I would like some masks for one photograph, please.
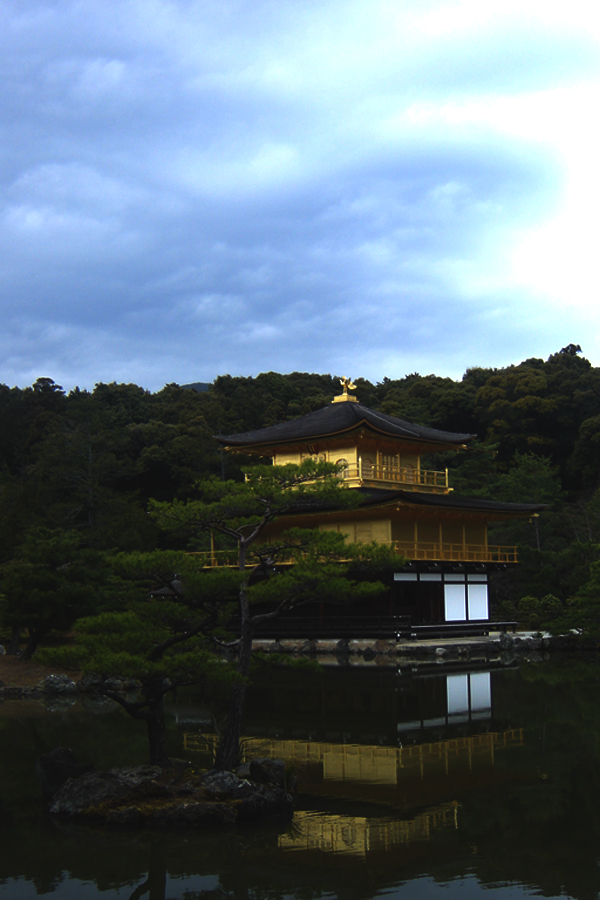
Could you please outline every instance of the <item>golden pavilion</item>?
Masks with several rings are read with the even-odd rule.
[[[384,607],[387,614],[410,617],[413,624],[460,623],[489,621],[488,582],[490,572],[517,563],[517,547],[488,544],[488,524],[492,521],[536,516],[545,506],[540,504],[509,503],[453,496],[447,470],[423,469],[422,458],[440,452],[465,450],[475,435],[447,432],[409,422],[365,407],[349,392],[355,388],[349,379],[343,378],[343,392],[325,407],[296,419],[246,433],[216,437],[226,450],[270,458],[273,465],[298,464],[308,458],[335,463],[348,486],[361,493],[360,505],[350,511],[320,510],[285,516],[271,527],[282,531],[292,526],[338,531],[354,542],[391,544],[408,562],[395,574]]]

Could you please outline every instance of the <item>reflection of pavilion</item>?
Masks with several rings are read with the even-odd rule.
[[[330,815],[316,815],[308,811],[295,812],[293,830],[280,836],[278,842],[281,849],[288,851],[316,851],[365,857],[370,853],[385,852],[396,846],[409,844],[419,841],[428,841],[434,832],[458,828],[457,818],[458,804],[453,802],[429,810],[409,820],[370,818],[358,816]]]
[[[394,746],[461,737],[504,728],[504,723],[495,715],[493,699],[493,672],[478,670],[446,673],[416,670],[358,671],[341,667],[327,670],[326,677],[282,670],[276,679],[263,679],[249,686],[246,705],[246,734],[248,738],[281,738],[312,742],[319,741],[331,744],[356,744]],[[193,703],[184,695],[176,700],[173,710],[179,728],[185,732],[212,731],[210,694],[203,692]]]
[[[395,854],[407,853],[412,860],[434,836],[440,853],[449,830],[456,836],[457,812],[464,797],[482,788],[498,787],[514,779],[514,767],[506,764],[506,755],[523,746],[523,728],[505,729],[493,714],[492,683],[490,671],[453,672],[448,674],[393,673],[372,679],[373,673],[334,671],[327,671],[327,691],[320,681],[281,672],[280,680],[258,686],[249,703],[248,729],[240,742],[245,760],[261,756],[281,758],[298,774],[304,804],[327,805],[327,814],[298,810],[291,831],[279,839],[280,850],[299,853],[329,852],[358,859],[378,857],[393,847]],[[203,752],[212,759],[217,737],[207,733],[207,715],[180,708],[178,719],[184,731],[184,750]],[[378,804],[381,811],[372,815],[332,814],[331,800]],[[189,733],[194,724],[205,733]]]
[[[495,767],[496,753],[523,747],[523,728],[401,747],[392,747],[243,737],[242,744],[245,761],[259,755],[283,759],[298,772],[301,792],[315,798],[322,797],[382,804],[390,809],[388,816],[332,815],[300,810],[295,813],[293,828],[278,839],[282,851],[324,852],[362,858],[418,842],[423,843],[446,832],[457,830],[458,798],[472,790],[504,783],[511,778],[506,769]],[[185,734],[185,751],[214,751],[217,737],[213,735]]]
[[[305,788],[313,794],[320,783],[326,787],[326,783],[397,786],[425,781],[443,774],[452,780],[453,776],[493,767],[497,750],[523,746],[523,729],[519,728],[497,733],[488,733],[404,747],[389,747],[290,740],[272,740],[246,737],[242,739],[244,761],[259,756],[284,759],[287,763],[294,764],[304,776]],[[201,751],[212,750],[216,743],[216,735],[184,734],[185,751]]]
[[[493,715],[491,675],[489,671],[470,671],[443,675],[412,676],[406,687],[400,687],[398,678],[372,679],[361,677],[359,683],[341,673],[328,673],[328,691],[315,690],[316,684],[295,677],[292,682],[262,686],[249,703],[251,713],[242,746],[246,759],[258,756],[281,757],[299,772],[303,793],[378,802],[404,810],[453,801],[459,792],[485,783],[496,782],[507,776],[495,770],[495,754],[523,744],[522,729],[503,729]],[[186,751],[214,752],[216,737],[206,732],[213,729],[198,709],[196,721],[203,733],[190,733],[195,720],[181,709],[177,717],[183,726]]]
[[[491,719],[492,713],[491,686],[490,671],[480,672],[464,673],[445,676],[446,680],[446,686],[445,709],[440,709],[441,716],[426,717],[410,721],[397,722],[398,734],[440,726],[445,726]]]

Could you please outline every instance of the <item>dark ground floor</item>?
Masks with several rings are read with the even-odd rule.
[[[453,566],[446,563],[440,563],[436,567],[414,564],[414,568],[393,574],[393,583],[390,587],[388,603],[391,611],[398,615],[409,615],[414,625],[420,625],[489,620],[489,570],[485,565],[471,566],[465,564]]]
[[[468,633],[489,622],[489,576],[498,565],[490,564],[416,563],[406,565],[402,571],[390,573],[378,579],[387,584],[387,591],[379,598],[366,604],[338,604],[333,597],[331,603],[307,604],[278,619],[271,621],[257,633],[257,637],[276,636],[281,639],[290,636],[312,639],[335,637],[344,638],[374,637],[387,638],[402,635],[424,634],[429,630],[446,627],[447,631]]]

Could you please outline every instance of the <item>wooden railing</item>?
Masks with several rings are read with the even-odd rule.
[[[413,560],[447,561],[466,562],[471,561],[484,562],[518,563],[517,546],[483,545],[471,544],[397,541],[394,546],[397,552],[408,559]]]
[[[448,470],[440,471],[418,469],[411,466],[395,467],[376,465],[366,460],[359,458],[358,465],[348,465],[340,472],[340,476],[349,486],[369,484],[374,484],[378,486],[399,487],[406,489],[424,489],[435,492],[445,492],[449,491],[448,478]]]
[[[456,562],[477,562],[518,563],[517,546],[485,545],[474,544],[395,541],[388,543],[398,554],[409,560],[443,561]],[[208,551],[191,554],[197,557],[204,568],[221,567],[237,568],[238,562],[237,549]],[[260,561],[250,550],[245,568],[252,568]],[[276,564],[281,565],[292,562],[291,552],[288,559],[280,555]],[[349,563],[349,559],[340,561]]]

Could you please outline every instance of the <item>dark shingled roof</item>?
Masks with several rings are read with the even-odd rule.
[[[361,495],[362,501],[357,508],[359,509],[371,506],[379,506],[394,502],[417,506],[440,508],[451,510],[478,511],[500,516],[509,515],[533,515],[541,512],[547,508],[547,504],[518,503],[495,501],[476,498],[468,498],[444,494],[427,493],[418,491],[390,490],[364,487],[351,489]],[[305,514],[312,512],[336,511],[337,507],[330,505],[323,505],[312,509],[302,506],[291,509],[285,515],[294,515]]]
[[[547,508],[547,504],[520,503],[496,501],[477,498],[468,498],[446,494],[439,494],[400,490],[391,490],[387,491],[365,488],[357,489],[365,498],[361,506],[366,506],[395,500],[405,503],[422,506],[441,507],[449,509],[483,511],[492,513],[496,512],[500,514],[509,513],[536,514]]]
[[[404,420],[372,410],[356,402],[338,402],[296,419],[250,432],[224,436],[216,436],[216,440],[222,444],[233,447],[274,444],[307,440],[353,431],[363,425],[382,434],[416,441],[460,445],[474,438],[474,434],[463,434],[443,431],[410,423]]]

